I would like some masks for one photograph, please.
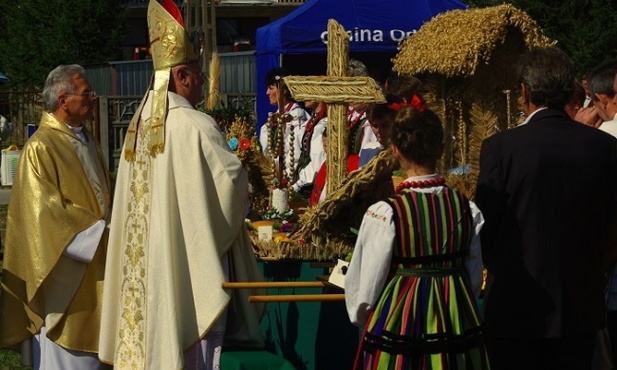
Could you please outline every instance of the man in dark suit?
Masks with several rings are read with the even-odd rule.
[[[614,215],[617,208],[617,139],[600,131],[571,120],[563,109],[573,90],[575,68],[570,58],[559,49],[553,47],[529,51],[519,62],[519,77],[522,109],[527,118],[521,126],[495,135],[485,140],[482,146],[476,201],[486,220],[481,235],[484,264],[489,273],[485,298],[485,330],[492,369],[590,369],[596,331],[605,326],[604,290],[606,286],[606,273],[617,249],[612,242],[611,230],[617,229]]]

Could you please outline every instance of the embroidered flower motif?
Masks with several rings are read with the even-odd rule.
[[[366,216],[385,222],[386,220],[386,216],[382,215],[372,211],[373,210],[367,210],[365,214]]]
[[[241,138],[239,142],[239,146],[242,151],[247,150],[250,148],[251,144],[249,139],[245,138]]]
[[[228,144],[229,148],[233,151],[235,151],[238,149],[239,143],[238,139],[234,137],[233,136],[230,140],[229,138]]]

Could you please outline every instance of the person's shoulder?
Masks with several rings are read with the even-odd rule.
[[[227,144],[224,135],[219,126],[213,118],[205,113],[193,108],[182,107],[174,109],[173,115],[171,111],[170,112],[166,126],[166,131],[170,137],[181,138],[181,140],[173,140],[174,142],[179,143],[188,138],[193,138],[198,140],[206,146],[211,148],[216,146],[227,147]]]
[[[179,115],[183,116],[182,122],[179,122],[178,126],[181,126],[187,128],[195,128],[209,131],[210,130],[214,129],[220,132],[219,127],[214,118],[204,112],[201,111],[192,107],[181,106],[174,109],[174,114],[170,109],[170,114]]]
[[[367,143],[361,148],[361,152],[364,151],[380,151],[382,148],[381,143],[380,145],[379,141],[372,141]]]
[[[601,130],[590,127],[588,127],[594,130],[594,135],[596,135],[599,141],[601,140],[605,142],[605,145],[612,147],[613,147],[617,146],[617,127],[610,131],[605,131]]]
[[[393,209],[389,202],[383,201],[379,201],[369,206],[365,213],[364,217],[376,222],[386,222],[391,218],[393,213]]]
[[[587,137],[591,140],[605,141],[609,144],[613,145],[617,139],[617,121],[611,128],[605,129],[592,127],[575,121],[573,122],[577,132],[577,136],[582,138]]]
[[[305,108],[300,104],[297,102],[293,102],[293,103],[289,110],[290,112],[295,111],[301,113],[302,113],[306,112]]]
[[[289,114],[293,117],[302,121],[307,121],[310,116],[308,112],[298,103],[296,102],[295,101],[289,111]]]
[[[487,145],[496,145],[501,146],[508,143],[512,142],[514,138],[523,135],[525,130],[524,124],[516,127],[499,131],[495,128],[496,132],[489,136],[482,141]]]
[[[34,133],[26,142],[22,148],[22,151],[33,150],[46,150],[46,148],[52,148],[57,145],[61,142],[58,138],[58,136],[63,136],[58,131],[51,128],[47,126],[40,126]]]

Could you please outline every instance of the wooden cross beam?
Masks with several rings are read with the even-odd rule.
[[[386,101],[382,91],[378,84],[370,77],[347,77],[349,60],[349,36],[337,21],[330,19],[328,23],[327,70],[327,76],[288,76],[283,79],[294,99],[300,101],[308,100],[328,103],[328,134],[327,157],[328,166],[327,179],[327,194],[333,194],[347,175],[348,136],[347,117],[347,111],[350,103],[354,102],[375,103],[385,103]]]

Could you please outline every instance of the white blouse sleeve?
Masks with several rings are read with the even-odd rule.
[[[327,118],[324,118],[317,123],[313,129],[310,146],[310,161],[304,169],[300,170],[297,182],[292,185],[294,191],[298,191],[303,186],[314,183],[314,180],[322,164],[326,158],[326,154],[323,145],[323,134],[327,120]]]
[[[286,161],[285,165],[289,166],[290,162],[289,155],[290,145],[293,144],[294,151],[293,164],[293,170],[295,171],[299,161],[301,150],[301,143],[305,128],[308,115],[303,108],[296,104],[289,113],[293,119],[288,123],[285,135]],[[292,129],[294,134],[293,143],[290,143],[290,133]]]
[[[393,220],[393,210],[387,202],[378,202],[368,208],[363,218],[353,254],[345,280],[345,298],[348,315],[353,324],[362,327],[365,323],[369,313],[374,307],[385,285],[388,275],[395,238],[395,230]]]
[[[480,231],[484,223],[484,219],[482,213],[475,203],[470,201],[470,208],[472,213],[473,223],[472,237],[468,253],[465,259],[464,264],[469,277],[471,288],[476,299],[478,299],[481,292],[483,269],[483,264],[481,252],[480,235]]]
[[[323,134],[327,126],[327,117],[325,117],[316,124],[314,128],[313,133],[311,140],[310,153],[311,161],[315,174],[320,170],[321,165],[326,159],[326,154],[325,149],[323,143]]]
[[[259,141],[262,149],[263,154],[269,154],[268,147],[268,132],[267,128],[268,126],[268,122],[265,123],[265,124],[261,126],[260,131]]]

